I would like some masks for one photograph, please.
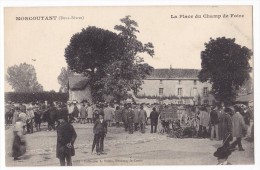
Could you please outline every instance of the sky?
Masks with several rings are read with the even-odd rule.
[[[138,23],[140,33],[136,36],[144,43],[153,42],[155,54],[153,58],[147,55],[141,55],[147,63],[156,68],[184,68],[201,69],[201,63],[200,54],[204,49],[204,43],[208,42],[210,37],[215,38],[219,37],[236,38],[236,43],[251,49],[253,48],[252,23],[252,6],[166,6],[164,7],[61,7],[15,8],[5,8],[4,13],[4,56],[5,74],[8,67],[25,62],[35,66],[38,82],[43,85],[45,91],[53,90],[58,91],[60,86],[57,79],[62,67],[67,67],[64,55],[65,48],[69,45],[70,38],[74,34],[89,26],[94,26],[115,32],[114,26],[120,24],[120,19],[128,15]],[[51,20],[16,20],[16,17],[31,17],[33,16],[45,16],[70,17],[72,16],[85,18],[83,19]],[[5,80],[5,91],[12,91],[12,89]],[[195,18],[196,15],[201,15],[201,18]],[[229,17],[223,18],[224,13]],[[238,14],[240,17],[233,17]],[[222,17],[217,18],[218,14]]]

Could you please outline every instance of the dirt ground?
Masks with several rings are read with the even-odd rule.
[[[125,132],[123,128],[109,127],[107,136],[106,136],[104,144],[106,154],[102,155],[99,155],[91,153],[91,147],[94,135],[93,134],[93,124],[80,124],[77,123],[73,124],[78,136],[75,143],[75,149],[76,155],[72,158],[73,162],[73,166],[106,165],[216,165],[217,161],[213,154],[222,142],[208,139],[202,139],[190,138],[182,139],[170,138],[165,135],[158,133],[150,134],[150,126],[147,126],[146,133],[144,134],[137,132],[131,135]],[[59,166],[59,161],[56,157],[56,149],[57,131],[47,131],[46,123],[42,127],[42,131],[25,135],[27,144],[27,151],[25,155],[23,155],[19,161],[14,161],[11,156],[11,151],[13,136],[11,127],[6,127],[6,166]],[[254,144],[243,139],[242,144],[245,150],[243,152],[235,150],[229,158],[229,162],[236,165],[241,164],[254,164]]]

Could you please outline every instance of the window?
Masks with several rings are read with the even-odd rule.
[[[163,80],[160,80],[160,84],[163,84]]]
[[[178,96],[182,96],[182,88],[178,88]]]
[[[159,95],[162,96],[163,94],[163,88],[159,88]]]
[[[178,101],[178,104],[183,104],[182,101]]]
[[[204,87],[203,90],[203,94],[204,96],[208,96],[208,87]]]
[[[178,80],[178,84],[181,85],[181,80]]]
[[[194,80],[194,85],[197,85],[197,80]]]

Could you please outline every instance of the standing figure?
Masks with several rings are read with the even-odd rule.
[[[64,114],[59,120],[59,124],[57,128],[57,138],[56,153],[56,157],[59,159],[60,163],[61,166],[65,166],[65,161],[66,159],[67,166],[72,166],[72,162],[71,157],[75,155],[74,144],[75,141],[77,137],[77,135],[73,126],[69,123],[68,124],[67,114]]]
[[[223,147],[230,148],[230,141],[234,140],[233,139],[232,134],[232,120],[231,118],[233,111],[230,107],[224,109],[224,113],[220,116],[219,120],[219,124],[220,128],[219,127],[220,133],[219,132],[220,136],[220,140],[223,140]]]
[[[17,116],[15,120],[12,122],[14,123],[13,132],[14,136],[12,148],[12,156],[14,159],[15,160],[20,160],[19,157],[23,155],[26,151],[26,144],[25,140],[23,136],[24,130],[24,124],[19,116],[20,113],[23,113],[20,110],[20,108],[17,108],[16,111]]]
[[[133,112],[132,108],[130,104],[128,108],[127,118],[129,133],[129,134],[133,134],[133,130],[134,118],[134,110]]]
[[[50,104],[50,108],[48,110],[48,116],[49,114],[48,123],[48,130],[55,130],[55,122],[57,118],[57,113],[58,113],[57,109],[52,101]]]
[[[139,117],[140,113],[137,107],[138,106],[134,106],[134,111],[133,109],[134,115],[134,130],[137,131],[138,130],[139,122]]]
[[[241,140],[243,136],[243,131],[246,131],[247,129],[247,127],[244,121],[244,119],[242,115],[240,113],[242,112],[241,108],[237,107],[239,106],[234,106],[235,112],[233,116],[232,117],[232,125],[233,129],[232,133],[233,137],[236,137],[236,139],[231,145],[232,148],[235,148],[238,144],[239,150],[240,151],[244,151],[243,147],[242,146]]]
[[[35,116],[34,120],[36,129],[36,131],[40,131],[41,129],[40,130],[41,120],[42,112],[40,111],[39,106],[36,106],[34,110],[34,118]]]
[[[99,113],[98,109],[96,109],[93,114],[93,118],[94,124],[99,118]]]
[[[128,129],[128,123],[127,116],[128,112],[127,108],[127,104],[125,104],[123,109],[122,110],[122,120],[124,124],[125,130],[126,132]]]
[[[86,118],[88,113],[87,112],[84,102],[82,102],[82,105],[79,111],[80,115],[80,122],[81,124],[85,124],[86,122]]]
[[[73,105],[73,110],[71,114],[72,116],[72,121],[77,122],[78,122],[79,114],[79,110],[77,106],[77,102],[74,102]]]
[[[207,128],[209,124],[209,121],[210,117],[205,107],[202,107],[200,110],[199,119],[200,117],[199,124],[199,129],[198,136],[204,138],[208,137],[207,136]]]
[[[102,114],[99,115],[99,119],[97,119],[95,123],[93,128],[94,138],[92,146],[92,154],[95,147],[96,145],[96,151],[98,155],[103,154],[104,154],[104,139],[107,133],[107,124],[104,119]]]
[[[158,122],[159,113],[157,112],[155,107],[153,107],[153,110],[150,115],[151,123],[151,133],[156,133],[157,132],[157,128]],[[154,126],[154,131],[153,129]]]
[[[145,133],[145,126],[147,118],[147,114],[145,110],[144,110],[142,105],[141,104],[140,109],[139,121],[141,129],[141,133]]]
[[[109,128],[111,126],[111,122],[113,119],[114,112],[112,108],[107,106],[109,105],[107,104],[105,104],[104,113],[104,119],[107,123]]]
[[[93,105],[89,104],[88,103],[87,112],[87,123],[92,123],[93,121],[94,108]]]
[[[219,124],[218,110],[216,109],[218,109],[217,106],[213,106],[213,108],[211,112],[210,113],[210,119],[211,129],[212,127],[211,132],[211,140],[213,140],[215,133],[216,135],[216,140],[219,140],[218,123]]]
[[[116,106],[115,115],[116,128],[117,127],[119,127],[119,124],[122,120],[122,113],[119,106]]]

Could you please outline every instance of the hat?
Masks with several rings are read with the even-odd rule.
[[[224,109],[224,112],[229,113],[234,113],[234,108],[233,107],[231,108],[232,107],[228,107]]]
[[[218,158],[221,159],[227,158],[227,157],[231,155],[231,151],[227,148],[222,146],[223,147],[219,147],[216,152],[215,151],[213,155]]]

